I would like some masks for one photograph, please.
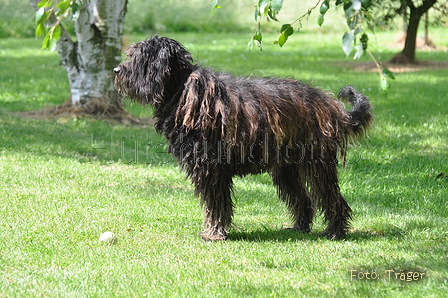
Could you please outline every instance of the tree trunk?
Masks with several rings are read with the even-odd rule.
[[[127,0],[91,0],[82,2],[78,19],[74,22],[75,28],[76,42],[63,28],[56,48],[61,58],[61,65],[66,69],[70,87],[72,105],[90,114],[100,114],[113,115],[121,112],[125,109],[121,97],[115,90],[113,84],[113,68],[121,62],[122,37],[124,20],[126,11]],[[29,0],[35,6],[38,0]]]
[[[408,23],[406,36],[404,48],[401,54],[406,58],[407,62],[410,63],[415,63],[416,40],[417,36],[417,32],[420,19],[421,16],[418,15],[416,10],[415,8],[410,10],[409,22]]]
[[[418,27],[421,18],[438,0],[424,0],[421,6],[415,7],[412,0],[404,0],[406,5],[410,11],[407,29],[405,43],[404,48],[401,53],[398,54],[389,61],[392,63],[403,64],[412,63],[416,62],[415,56],[416,50],[416,43]]]
[[[425,46],[430,46],[429,31],[429,12],[426,12],[425,15],[425,25],[424,30],[425,28],[424,37],[424,42]]]

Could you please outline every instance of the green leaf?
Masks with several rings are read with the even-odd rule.
[[[285,31],[281,33],[278,38],[276,42],[275,40],[274,43],[272,44],[274,44],[278,43],[280,46],[281,47],[285,44],[289,36],[286,32],[287,31]]]
[[[258,17],[260,16],[260,11],[258,6],[259,5],[255,6],[255,11],[254,15],[255,21],[258,21]]]
[[[277,21],[279,21],[276,16],[276,12],[271,9],[269,9],[268,12],[269,17],[274,20]]]
[[[320,14],[317,19],[317,23],[319,26],[323,26],[322,25],[324,21],[324,16],[321,14]]]
[[[285,44],[288,38],[287,34],[283,33],[281,34],[280,35],[278,39],[278,43],[280,46],[281,47]]]
[[[254,41],[252,38],[251,41],[250,39],[247,45],[247,47],[249,50],[250,51],[253,49]]]
[[[342,41],[342,47],[347,57],[349,56],[352,51],[353,45],[355,38],[354,30],[351,30],[351,31],[344,33]]]
[[[283,24],[281,28],[281,33],[276,41],[273,42],[273,44],[277,44],[277,42],[280,46],[281,47],[285,44],[289,36],[291,36],[294,32],[294,31],[293,27],[289,24]]]
[[[47,8],[51,6],[52,2],[51,0],[43,0],[39,2],[37,6],[39,8],[45,7]]]
[[[220,4],[219,6],[218,4],[218,0],[213,0],[213,2],[211,12],[213,16],[215,14],[215,10],[221,8]]]
[[[279,12],[281,9],[283,4],[283,0],[272,0],[272,10],[273,10],[277,12]]]
[[[35,14],[35,20],[36,24],[43,23],[45,22],[43,21],[46,11],[45,12],[45,7],[42,7],[38,9]]]
[[[362,44],[358,44],[358,45],[354,47],[356,51],[354,55],[353,59],[355,59],[355,60],[361,57],[364,53],[363,47]]]
[[[50,36],[52,40],[56,40],[56,42],[59,38],[61,34],[61,29],[60,25],[58,25],[52,29],[51,36]]]
[[[71,0],[64,0],[66,1],[61,1],[60,3],[56,5],[56,8],[59,8],[62,13],[63,13],[67,10],[70,5]]]
[[[267,16],[276,21],[278,21],[277,16],[278,13],[282,7],[283,1],[284,0],[272,0],[264,1],[266,0],[262,0],[258,3],[260,4],[261,3],[260,7],[260,11],[264,12],[264,15]]]
[[[343,0],[336,0],[335,5],[339,5],[345,1]]]
[[[270,8],[270,0],[260,0],[258,5],[259,9],[259,16],[267,16]]]
[[[260,43],[262,40],[262,36],[261,32],[256,32],[252,38],[255,40],[259,41]]]
[[[361,0],[355,0],[351,1],[348,1],[344,2],[344,9],[347,20],[351,18],[360,11],[362,3],[361,4]]]
[[[38,37],[38,38],[42,36],[45,32],[45,27],[42,23],[38,23],[40,24],[37,24],[35,32],[36,37]]]
[[[372,0],[361,0],[361,3],[363,4],[361,4],[364,9],[368,9],[370,7]]]
[[[252,50],[254,45],[258,45],[257,46],[259,49],[261,53],[262,51],[262,46],[261,42],[253,37],[248,43],[248,45],[247,45],[249,50]]]
[[[288,36],[292,35],[294,32],[294,31],[293,27],[289,24],[284,24],[283,26],[282,24],[281,31],[283,34],[284,30]]]
[[[327,12],[330,6],[329,7],[329,3],[328,1],[330,0],[325,0],[320,7],[320,14],[323,15]]]
[[[57,43],[57,39],[50,38],[50,41],[49,46],[50,52],[54,52],[56,49]]]
[[[380,87],[383,94],[386,94],[390,88],[390,85],[386,77],[382,76],[381,75],[380,82]]]
[[[387,78],[393,79],[394,80],[395,78],[394,73],[387,68],[383,67],[382,70],[382,75]]]
[[[42,49],[46,49],[49,48],[50,44],[50,32],[46,32],[48,33],[46,34],[42,45]]]
[[[262,51],[262,43],[261,45],[262,39],[262,33],[260,31],[256,31],[255,33],[248,43],[248,45],[247,45],[249,50],[253,50],[252,49],[255,44],[260,49],[258,50]]]

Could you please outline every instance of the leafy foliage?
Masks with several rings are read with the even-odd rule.
[[[274,44],[278,43],[280,46],[281,47],[285,44],[289,36],[293,34],[294,32],[294,31],[293,27],[289,24],[284,24],[281,28],[281,33],[276,41],[274,41]]]
[[[64,18],[74,21],[79,17],[79,8],[82,0],[65,0],[59,1],[43,0],[38,3],[38,9],[35,14],[36,32],[35,30],[36,37],[40,37],[44,35],[44,38],[42,48],[44,49],[49,48],[53,51],[56,47],[56,43],[60,36],[61,32],[61,23]]]
[[[376,1],[372,2],[372,11],[374,15],[375,24],[381,26],[386,26],[391,25],[396,18],[401,18],[408,23],[409,7],[417,7],[426,1],[398,0],[400,1],[392,0],[383,0],[381,1]],[[446,20],[446,16],[448,13],[448,0],[436,0],[432,7],[431,18],[430,23],[437,25],[442,25]]]
[[[281,9],[283,4],[283,0],[259,0],[259,1],[255,8],[255,19],[258,23],[257,29],[250,41],[248,45],[251,50],[253,45],[257,45],[261,51],[262,49],[262,44],[261,19],[265,18],[269,21],[271,20],[278,21],[277,15]],[[286,42],[287,38],[291,35],[292,26],[289,26],[291,29],[287,28],[283,24],[279,40],[281,37],[281,41],[277,40],[276,44],[277,42],[281,47]]]
[[[348,56],[352,53],[354,48],[356,50],[354,58],[358,58],[364,54],[368,47],[368,40],[367,35],[364,31],[362,25],[364,19],[367,23],[369,28],[374,28],[370,23],[372,19],[368,10],[371,5],[371,0],[335,0],[333,5],[338,6],[343,5],[349,31],[345,32],[342,39],[342,46],[344,53]],[[272,1],[274,0],[259,0],[255,10],[255,19],[258,23],[257,28],[249,43],[249,49],[255,44],[262,50],[261,42],[262,43],[261,21],[264,17],[268,20],[278,21],[277,16],[283,4],[282,0]],[[272,44],[278,44],[282,47],[294,32],[294,24],[299,23],[297,30],[300,31],[302,25],[301,21],[305,18],[309,17],[311,13],[319,7],[319,15],[317,18],[317,22],[320,27],[323,24],[325,15],[331,7],[330,0],[318,0],[316,4],[312,7],[304,14],[289,24],[283,24],[280,31],[280,34]],[[357,37],[361,33],[361,45],[357,45],[356,41]]]
[[[370,30],[373,31],[373,18],[370,12],[370,8],[372,5],[372,0],[334,0],[334,5],[337,6],[343,5],[347,25],[349,30],[344,33],[342,39],[342,48],[347,57],[355,50],[353,58],[357,59],[364,55],[368,48],[368,35],[364,32],[363,24],[365,23]],[[261,19],[265,17],[268,21],[271,20],[278,21],[277,14],[281,9],[283,4],[283,0],[259,0],[255,10],[255,19],[258,23],[256,30],[248,45],[251,50],[255,44],[262,50],[262,44]],[[286,43],[288,39],[294,32],[293,24],[298,23],[298,29],[299,32],[302,26],[301,22],[304,17],[308,18],[312,12],[319,7],[319,14],[317,18],[318,25],[323,26],[325,14],[329,11],[331,5],[329,0],[318,0],[316,4],[312,7],[304,14],[289,24],[283,24],[280,31],[280,34],[272,44],[277,44],[281,47]],[[389,88],[389,79],[393,79],[392,71],[382,68],[376,61],[373,55],[370,55],[377,65],[380,75],[380,86],[385,94]],[[360,34],[359,45],[356,40]]]

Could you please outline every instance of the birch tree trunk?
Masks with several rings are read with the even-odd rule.
[[[83,1],[80,7],[79,16],[74,22],[76,38],[72,38],[64,28],[61,29],[61,35],[57,42],[56,48],[61,59],[61,65],[66,69],[70,87],[72,105],[90,114],[100,114],[113,115],[121,112],[125,109],[121,97],[115,90],[113,84],[113,68],[121,62],[122,37],[124,20],[126,11],[127,0],[90,0]],[[30,0],[31,4],[36,8],[39,0]]]

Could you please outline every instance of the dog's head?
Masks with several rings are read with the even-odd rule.
[[[133,100],[142,104],[155,104],[162,103],[165,97],[167,92],[183,83],[179,81],[185,78],[193,70],[192,57],[190,53],[184,49],[182,45],[178,42],[168,38],[155,36],[147,40],[135,43],[127,48],[126,53],[126,61],[114,68],[115,78],[115,86],[119,93]]]

